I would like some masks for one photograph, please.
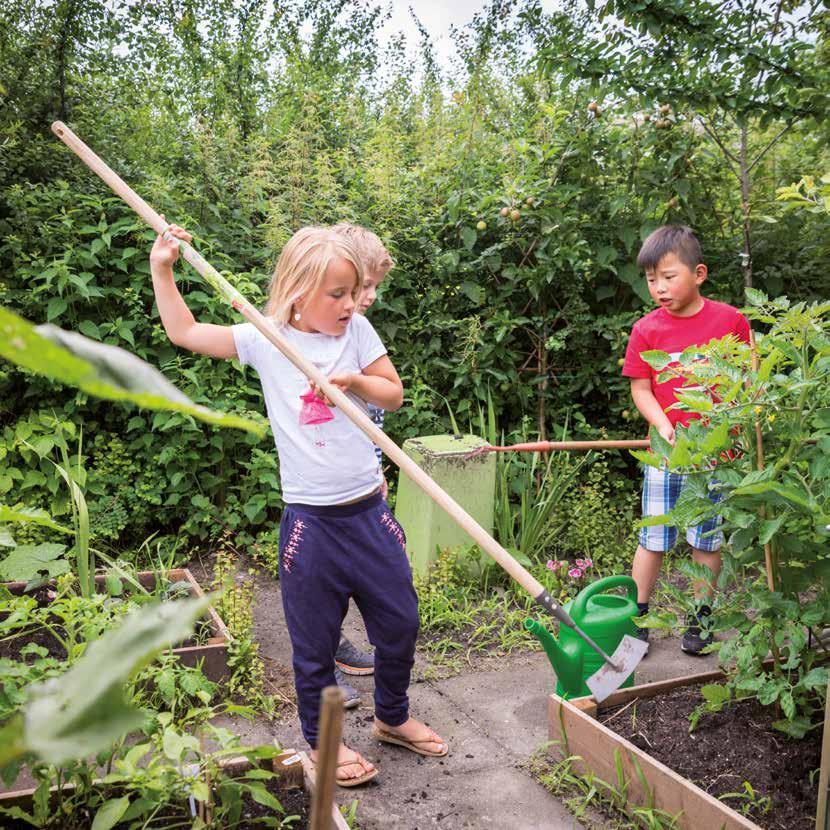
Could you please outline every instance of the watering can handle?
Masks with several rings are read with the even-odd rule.
[[[616,575],[601,579],[588,586],[576,597],[571,608],[571,614],[579,619],[584,615],[588,600],[597,594],[605,592],[615,588],[622,587],[627,588],[629,598],[636,602],[637,596],[637,586],[633,578],[627,575]]]

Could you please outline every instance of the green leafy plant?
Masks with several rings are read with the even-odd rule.
[[[731,805],[733,809],[737,809],[744,815],[763,815],[769,812],[772,806],[772,800],[768,797],[756,792],[752,786],[748,781],[743,781],[743,791],[726,793],[719,796],[719,800],[733,799],[736,803]]]
[[[716,647],[728,675],[728,694],[706,702],[712,708],[720,708],[727,699],[754,696],[764,705],[774,705],[779,715],[774,725],[797,738],[806,734],[822,710],[828,675],[808,641],[809,632],[819,631],[830,622],[828,542],[830,538],[830,384],[830,303],[792,303],[783,297],[772,300],[759,291],[748,289],[748,317],[766,331],[757,335],[757,357],[749,347],[728,339],[683,353],[676,368],[663,353],[646,353],[645,358],[666,377],[680,374],[692,389],[678,394],[678,407],[704,416],[678,432],[673,448],[652,433],[652,454],[638,454],[645,463],[663,463],[689,475],[689,485],[670,516],[652,520],[686,528],[713,514],[722,513],[729,542],[721,584],[734,578],[732,589],[716,596],[713,628],[738,630]],[[709,497],[711,480],[721,500],[715,505]],[[773,660],[770,671],[762,665],[769,652]]]
[[[108,772],[97,778],[95,766],[83,761],[69,766],[54,804],[49,801],[47,788],[55,769],[44,765],[34,767],[34,774],[39,783],[30,813],[20,807],[0,808],[0,813],[22,820],[36,827],[49,829],[89,827],[106,830],[122,822],[149,828],[169,827],[184,824],[206,828],[241,827],[290,827],[293,821],[267,786],[279,777],[267,764],[282,751],[275,744],[250,747],[241,747],[239,738],[224,729],[203,724],[198,737],[176,726],[169,712],[157,717],[156,727],[147,740],[131,746],[123,745],[98,760],[105,762]],[[245,798],[267,807],[268,813],[260,818],[244,819]],[[208,739],[219,746],[218,750],[206,751],[205,744]]]
[[[124,698],[124,683],[170,643],[184,639],[193,629],[194,622],[206,609],[212,597],[146,606],[129,612],[121,624],[90,644],[81,659],[65,674],[31,689],[25,707],[0,728],[0,770],[28,753],[49,763],[59,764],[101,751],[126,732],[140,727],[144,720],[143,714]]]

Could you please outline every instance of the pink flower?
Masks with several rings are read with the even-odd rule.
[[[572,578],[577,579],[583,576],[583,571],[579,567],[575,567],[568,570],[568,575]]]
[[[558,562],[554,560],[548,560],[546,564],[546,568],[550,570],[555,570],[558,566]]]
[[[575,561],[576,566],[580,568],[584,568],[585,566],[585,560],[577,558]]]
[[[587,557],[584,561],[584,569],[586,569],[591,568],[593,564],[592,559],[588,558]]]

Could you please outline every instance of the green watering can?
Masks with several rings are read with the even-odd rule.
[[[638,615],[636,583],[630,576],[621,575],[603,578],[584,588],[573,601],[564,606],[578,626],[594,640],[608,655],[616,650],[624,635],[636,636],[637,628],[632,618]],[[571,629],[561,625],[558,640],[539,622],[530,618],[525,620],[524,627],[540,641],[557,676],[556,694],[565,697],[587,696],[592,694],[584,681],[604,665],[602,658]],[[612,589],[622,587],[627,588],[627,596],[603,593]],[[631,687],[635,681],[633,671],[621,687]]]

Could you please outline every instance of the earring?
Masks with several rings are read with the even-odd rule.
[[[295,321],[299,321],[301,319],[301,315],[300,312],[296,312],[294,315],[294,319]]]

